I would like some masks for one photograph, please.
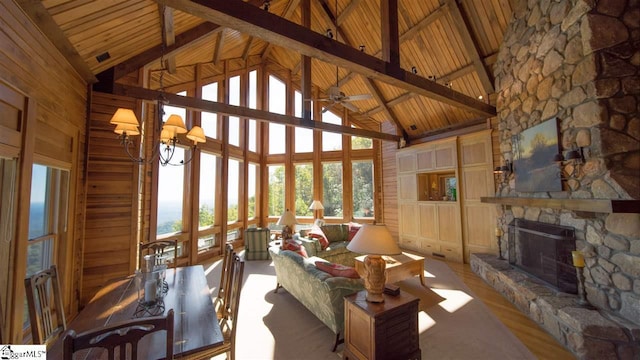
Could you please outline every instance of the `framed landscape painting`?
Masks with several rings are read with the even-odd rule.
[[[523,131],[519,134],[513,136],[515,187],[516,191],[523,192],[534,192],[561,191],[562,187],[560,175],[560,166],[554,162],[554,156],[559,153],[558,134],[558,122],[557,118],[553,118]]]

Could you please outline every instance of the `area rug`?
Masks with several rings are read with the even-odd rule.
[[[402,289],[420,298],[419,317],[420,346],[423,359],[535,359],[534,355],[514,336],[466,286],[443,261],[427,259],[425,263],[425,287],[421,285],[418,277],[396,283]],[[314,360],[341,358],[344,345],[340,345],[337,352],[330,352],[336,335],[284,289],[274,293],[276,285],[275,270],[271,261],[246,261],[245,266],[245,276],[240,303],[240,312],[236,337],[236,358],[240,360],[247,359],[295,359]],[[212,295],[216,295],[219,284],[221,260],[204,265]]]

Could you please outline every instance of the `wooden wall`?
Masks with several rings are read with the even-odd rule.
[[[18,221],[22,220],[22,228],[28,230],[27,222],[32,161],[45,161],[70,171],[70,195],[68,231],[56,250],[57,257],[54,261],[59,267],[62,280],[66,312],[70,315],[77,306],[77,291],[79,284],[80,272],[77,266],[81,257],[78,245],[82,240],[84,184],[84,154],[85,140],[87,85],[66,60],[37,28],[31,22],[13,1],[1,1],[0,6],[0,82],[24,96],[35,112],[35,123],[27,126],[23,135],[36,141],[30,146],[24,142],[20,157],[20,167],[25,170],[20,179],[23,189],[13,201],[20,207]],[[8,343],[22,343],[22,327],[24,296],[23,280],[26,272],[27,232],[19,231],[6,241],[2,251],[8,250],[13,272],[2,271],[1,276],[5,285],[0,291],[2,295],[2,333]]]
[[[140,174],[140,165],[132,161],[123,149],[117,136],[113,131],[114,126],[108,123],[118,107],[137,109],[138,105],[135,99],[96,92],[92,96],[89,132],[87,163],[87,183],[85,235],[83,247],[83,276],[81,300],[82,304],[90,300],[97,290],[109,280],[131,274],[136,267],[136,247],[131,245],[138,243],[138,181]],[[130,151],[136,153],[135,144]]]
[[[382,181],[384,212],[383,221],[393,236],[398,242],[399,230],[398,198],[397,191],[397,181],[396,158],[396,153],[398,148],[398,144],[394,142],[385,141],[381,142],[382,158]],[[396,126],[388,121],[381,124],[381,132],[396,134]]]

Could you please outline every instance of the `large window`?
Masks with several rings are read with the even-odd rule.
[[[273,113],[286,114],[286,84],[275,77],[270,75],[269,78],[269,111]],[[286,129],[285,125],[279,124],[269,123],[269,154],[284,154],[286,146]]]
[[[311,129],[296,127],[295,130],[295,153],[308,153],[313,152],[313,130]],[[294,97],[295,103],[294,116],[301,118],[302,116],[302,108],[303,102],[302,95],[299,91],[295,91]],[[311,103],[311,108],[313,107],[313,103]],[[313,118],[313,111],[312,114],[312,120]]]
[[[323,168],[323,199],[324,213],[325,217],[343,217],[343,180],[342,163],[336,162],[328,162],[322,164]]]
[[[217,114],[203,111],[201,114],[201,126],[207,137],[217,138]],[[209,84],[202,87],[202,99],[212,101],[218,101],[218,82],[213,83]]]
[[[313,199],[313,164],[295,164],[295,212],[296,216],[313,216],[313,211],[308,209]]]
[[[183,227],[182,219],[183,209],[184,173],[185,166],[174,166],[168,165],[159,167],[158,180],[158,199],[157,222],[157,236],[161,236],[177,232],[182,231]],[[178,163],[184,159],[185,151],[181,148],[176,146],[172,161],[172,163]]]
[[[227,222],[231,223],[235,222],[239,220],[239,186],[242,181],[240,177],[240,161],[233,159],[229,159],[228,164],[228,207]]]
[[[249,72],[249,92],[248,107],[252,109],[257,109],[258,91],[257,70],[252,70],[254,71]],[[257,150],[257,121],[251,118],[248,122],[248,141],[247,148],[249,151],[256,152]]]
[[[373,140],[369,138],[365,138],[356,136],[352,136],[351,139],[351,146],[353,150],[366,149],[371,149],[373,146]],[[353,129],[354,128],[356,127],[352,125]]]
[[[322,136],[322,151],[337,151],[342,150],[342,136],[341,134],[323,131]],[[330,111],[326,111],[322,116],[322,122],[339,125],[342,125],[342,119]]]
[[[240,106],[240,76],[234,76],[229,79],[229,104],[231,105]],[[229,144],[237,146],[240,146],[240,118],[233,116],[229,116]]]
[[[55,263],[56,249],[63,239],[67,231],[69,172],[35,163],[32,168],[32,174],[31,195],[29,213],[29,226],[27,254],[27,265],[25,277],[31,276],[37,272],[46,269]],[[25,299],[25,309],[23,315],[23,328],[27,329],[29,325],[28,312]]]
[[[268,189],[268,216],[278,217],[282,215],[284,211],[285,201],[285,169],[283,165],[268,165],[268,180],[269,178]]]
[[[259,165],[250,163],[248,165],[248,187],[247,191],[248,207],[248,214],[247,218],[250,220],[255,219],[257,212],[257,189],[258,185],[257,180]]]
[[[374,185],[373,176],[373,161],[369,160],[367,161],[356,161],[352,162],[352,183],[353,205],[354,217],[369,218],[374,218],[373,211],[374,211],[373,204]]]
[[[216,200],[215,196],[216,190],[216,172],[218,157],[212,154],[202,152],[200,156],[200,172],[199,195],[199,228],[205,228],[213,226],[215,223],[215,212]]]

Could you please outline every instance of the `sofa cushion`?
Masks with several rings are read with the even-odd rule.
[[[328,273],[333,276],[340,277],[344,277],[357,279],[361,277],[359,275],[353,267],[351,267],[339,264],[326,262],[322,261],[316,261],[315,264],[318,269]]]
[[[340,224],[334,224],[330,225],[326,225],[321,227],[322,232],[323,232],[329,243],[341,241],[344,241],[348,239],[348,231],[347,227]]]
[[[348,241],[351,241],[362,225],[358,223],[354,223],[352,222],[348,224],[349,228]]]
[[[289,250],[297,253],[306,258],[308,256],[305,248],[299,244],[294,241],[285,241],[282,246],[283,251],[284,250]]]
[[[322,250],[326,249],[329,244],[329,241],[325,235],[321,227],[317,226],[314,225],[311,229],[307,234],[308,237],[318,239],[319,242]]]

